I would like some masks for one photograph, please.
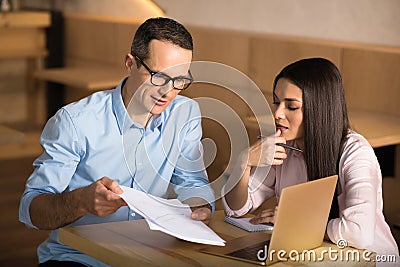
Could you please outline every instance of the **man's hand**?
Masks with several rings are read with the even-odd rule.
[[[118,182],[108,177],[103,177],[84,189],[84,194],[85,198],[84,202],[86,205],[86,211],[95,215],[102,217],[107,216],[113,213],[121,207],[127,205],[125,201],[120,197],[115,194],[120,194],[123,192],[118,183]]]
[[[201,198],[197,197],[187,199],[182,202],[190,206],[192,210],[191,217],[193,220],[197,220],[201,221],[206,224],[209,224],[212,215],[211,208],[210,204],[205,200]]]
[[[40,229],[51,230],[59,228],[75,221],[88,213],[91,213],[98,216],[106,216],[113,213],[122,206],[128,205],[116,194],[123,193],[117,182],[107,177],[100,178],[101,179],[86,187],[79,188],[72,191],[59,194],[40,194],[32,200],[30,207],[30,214],[32,223]]]
[[[198,220],[208,225],[211,219],[212,214],[210,205],[208,204],[206,205],[192,208],[191,218],[194,220]]]

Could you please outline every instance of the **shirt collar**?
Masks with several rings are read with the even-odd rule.
[[[124,78],[118,86],[114,90],[112,95],[113,109],[117,122],[119,129],[121,134],[123,134],[128,127],[129,129],[131,125],[129,125],[130,124],[125,121],[129,121],[127,120],[126,120],[128,116],[122,97],[122,89],[127,79],[128,78]],[[133,121],[129,120],[131,123],[129,123],[132,124],[132,122]]]
[[[164,124],[165,120],[165,112],[164,110],[161,114],[157,115],[153,115],[149,122],[150,129],[154,132],[155,129],[157,128],[161,129],[163,124]],[[169,108],[168,106],[167,108]]]
[[[133,126],[134,127],[143,128],[142,126],[135,122],[131,120],[128,114],[122,98],[122,89],[127,79],[128,78],[124,78],[121,82],[115,89],[112,96],[113,106],[113,110],[116,117],[117,123],[121,134],[123,134],[125,131]],[[165,121],[166,113],[164,110],[160,115],[153,115],[149,121],[148,128],[153,131],[157,128],[161,128]],[[166,110],[168,110],[172,107],[169,105]]]

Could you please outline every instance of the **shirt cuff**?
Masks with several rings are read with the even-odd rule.
[[[34,226],[31,220],[30,213],[30,205],[33,199],[41,193],[28,193],[30,194],[25,194],[21,199],[20,205],[19,208],[19,221],[20,221],[26,225],[28,227],[36,229],[40,229],[38,227]]]
[[[252,206],[250,198],[250,194],[248,194],[248,198],[246,202],[243,206],[243,207],[237,210],[232,210],[227,203],[225,197],[225,185],[224,185],[221,191],[222,191],[222,203],[227,216],[231,217],[231,216],[235,217],[239,217],[246,214],[251,210]]]
[[[188,199],[193,198],[200,198],[205,200],[211,207],[211,210],[213,214],[215,211],[215,206],[214,199],[215,201],[214,193],[210,187],[208,186],[202,186],[200,187],[196,187],[184,189],[185,190],[181,189],[178,195],[178,199],[182,202]]]

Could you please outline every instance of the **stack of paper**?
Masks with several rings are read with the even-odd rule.
[[[151,230],[158,230],[184,240],[199,243],[222,246],[225,246],[225,241],[218,236],[215,232],[202,222],[193,220],[190,218],[191,210],[189,206],[181,203],[178,199],[165,199],[147,194],[143,192],[127,187],[121,186],[123,192],[120,196],[123,198],[130,208],[145,218]]]

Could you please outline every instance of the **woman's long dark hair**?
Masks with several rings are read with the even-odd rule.
[[[338,174],[338,164],[341,156],[342,146],[346,139],[349,128],[349,124],[346,105],[344,90],[340,73],[337,67],[329,60],[322,58],[309,58],[297,61],[285,67],[276,77],[274,81],[274,90],[279,79],[284,78],[288,80],[302,90],[303,94],[303,116],[304,138],[304,155],[307,168],[307,173],[309,181],[318,179],[324,177]],[[338,214],[337,195],[335,195],[331,210],[330,218],[338,218]]]

